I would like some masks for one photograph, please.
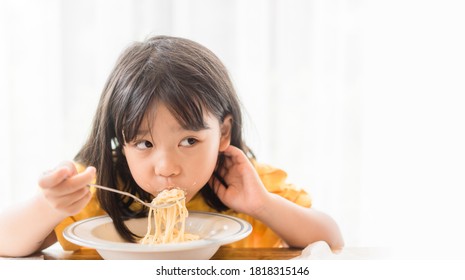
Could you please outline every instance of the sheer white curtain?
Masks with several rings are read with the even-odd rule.
[[[2,149],[0,163],[0,207],[16,202],[35,191],[38,175],[65,159],[71,159],[86,137],[101,89],[119,53],[132,41],[158,34],[166,34],[190,38],[209,47],[224,61],[229,70],[246,110],[246,130],[248,141],[260,160],[285,169],[289,175],[289,181],[308,190],[312,194],[315,207],[332,215],[340,225],[348,246],[392,245],[398,242],[426,242],[442,237],[443,228],[457,245],[465,232],[463,222],[446,223],[442,216],[457,218],[464,208],[461,202],[464,192],[465,143],[464,52],[464,5],[459,1],[372,1],[276,0],[272,1],[158,0],[131,1],[127,0],[42,1],[10,0],[0,2],[0,145]]]

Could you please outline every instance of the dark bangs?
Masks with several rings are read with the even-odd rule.
[[[168,77],[161,82],[157,97],[155,102],[164,104],[182,127],[184,129],[196,131],[207,128],[204,118],[204,110],[210,111],[205,101],[202,97],[202,93],[197,92],[192,89],[191,85],[186,85],[181,83],[178,78]]]
[[[115,131],[116,137],[119,143],[131,142],[137,135],[144,117],[148,117],[149,124],[153,120],[149,117],[155,112],[157,104],[164,104],[184,129],[196,131],[207,128],[204,119],[204,110],[202,105],[204,102],[200,97],[198,93],[193,93],[191,88],[180,84],[178,80],[168,77],[158,78],[148,75],[152,79],[141,78],[136,87],[131,89],[131,92],[121,92],[120,104],[115,106],[113,111],[113,118],[115,122]]]
[[[119,143],[132,140],[136,137],[144,116],[149,116],[156,110],[157,103],[165,105],[183,128],[196,131],[207,127],[204,121],[204,111],[211,113],[219,120],[223,120],[224,116],[229,112],[218,92],[224,90],[222,86],[215,83],[198,70],[199,65],[190,65],[181,60],[179,64],[164,63],[163,54],[153,57],[149,57],[145,63],[145,68],[138,72],[134,73],[134,79],[127,78],[121,80],[115,89],[115,93],[118,97],[113,99],[115,105],[112,110],[115,123],[115,132]]]

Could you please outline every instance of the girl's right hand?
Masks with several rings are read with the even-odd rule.
[[[83,172],[78,174],[75,166],[72,162],[68,161],[61,164],[53,170],[47,172],[42,175],[38,182],[44,198],[45,198],[49,206],[57,211],[64,216],[74,215],[80,212],[88,203],[91,197],[91,193],[87,185],[92,182],[93,178],[95,177],[96,171],[94,167],[89,167]]]

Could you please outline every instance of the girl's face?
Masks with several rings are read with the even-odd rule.
[[[206,113],[203,118],[208,128],[197,131],[186,130],[179,124],[164,104],[157,104],[153,114],[146,114],[142,122],[137,135],[134,140],[126,143],[123,148],[131,173],[138,185],[147,192],[155,196],[164,189],[172,187],[177,187],[186,191],[186,200],[188,201],[209,181],[215,168],[219,152],[223,151],[230,145],[231,116],[226,117],[223,123]]]

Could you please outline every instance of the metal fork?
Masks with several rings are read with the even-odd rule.
[[[93,184],[87,184],[88,187],[93,187],[108,191],[117,193],[131,197],[143,205],[150,208],[166,208],[171,206],[175,204],[178,201],[169,202],[171,203],[159,204],[155,205],[144,201],[132,194],[127,192],[121,191],[111,188],[99,185]],[[184,198],[177,200],[179,201],[183,199]]]

